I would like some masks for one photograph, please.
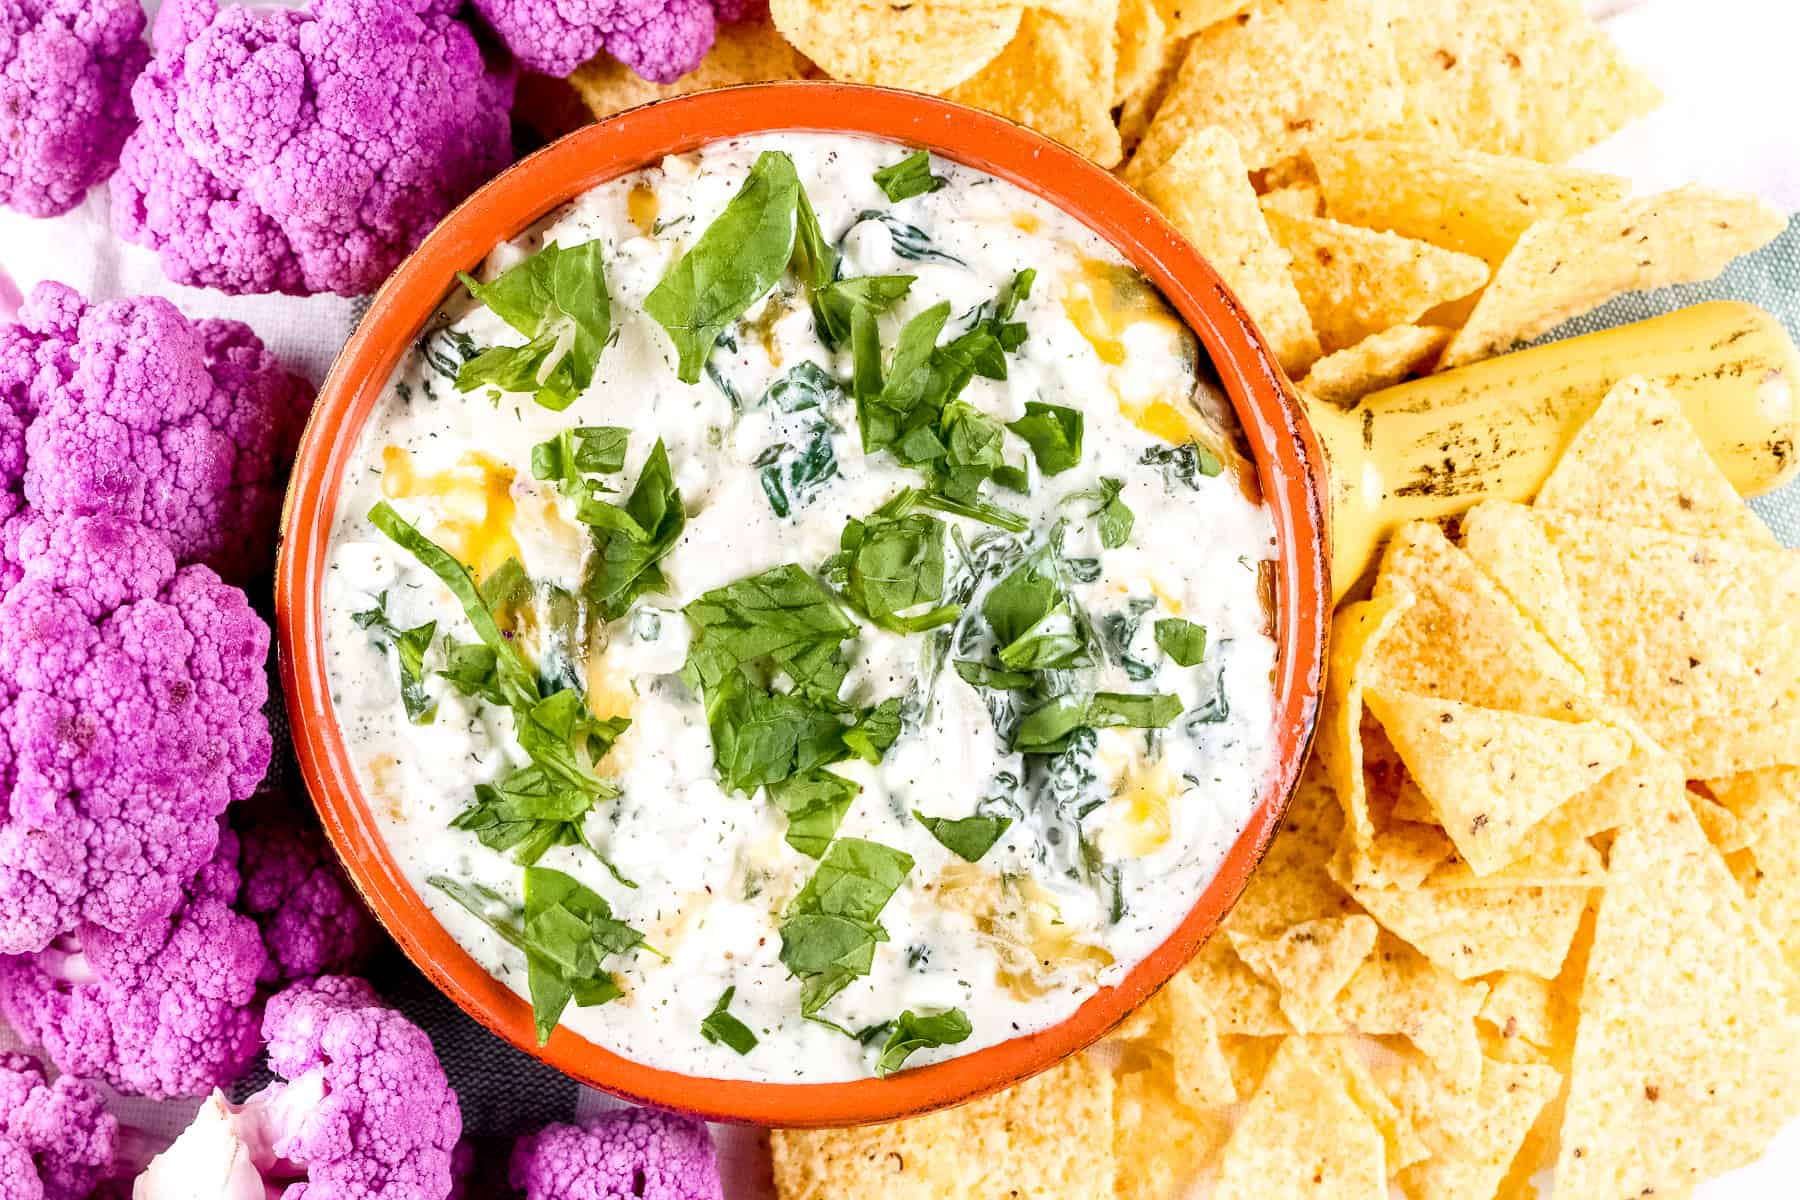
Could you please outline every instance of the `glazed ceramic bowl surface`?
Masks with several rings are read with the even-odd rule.
[[[837,1125],[888,1119],[956,1104],[1036,1073],[1101,1037],[1186,962],[1229,910],[1269,841],[1304,762],[1316,715],[1329,610],[1322,454],[1266,344],[1212,269],[1133,191],[1076,154],[1014,123],[927,96],[844,84],[810,82],[754,85],[681,97],[628,112],[579,131],[523,161],[476,193],[437,228],[382,288],[324,384],[304,437],[287,498],[277,579],[277,620],[283,683],[300,766],[329,835],[372,911],[421,970],[461,1006],[497,1034],[585,1083],[618,1095],[719,1119],[777,1125]],[[630,1061],[562,1028],[539,1048],[528,1002],[485,971],[440,925],[385,846],[329,700],[321,585],[339,494],[362,430],[389,378],[456,283],[456,270],[475,270],[491,250],[591,188],[662,158],[739,135],[800,131],[865,135],[910,144],[1007,180],[1074,215],[1145,273],[1197,334],[1235,410],[1276,528],[1279,554],[1274,581],[1277,722],[1275,763],[1251,820],[1179,927],[1115,987],[1103,989],[1051,1028],[886,1079],[800,1084],[696,1078]]]

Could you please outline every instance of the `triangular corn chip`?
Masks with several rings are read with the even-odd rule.
[[[1478,1018],[1492,1026],[1501,1039],[1521,1038],[1549,1053],[1553,1059],[1564,1056],[1573,1042],[1576,1014],[1556,982],[1517,972],[1503,972],[1489,979],[1490,990]]]
[[[1351,140],[1312,147],[1311,154],[1328,211],[1337,220],[1374,229],[1386,230],[1475,256],[1496,267],[1529,225],[1548,218],[1572,215],[1619,202],[1630,193],[1630,180],[1597,172],[1545,165],[1532,160],[1462,150],[1443,144],[1381,140]]]
[[[1325,402],[1348,407],[1370,392],[1397,384],[1431,364],[1451,335],[1451,331],[1441,326],[1398,325],[1371,335],[1352,346],[1318,359],[1298,386],[1309,395]]]
[[[1115,1031],[1116,1036],[1139,1043],[1138,1048],[1167,1077],[1177,1099],[1197,1110],[1237,1102],[1230,1065],[1223,1056],[1213,1006],[1217,1001],[1189,974],[1178,974]]]
[[[1684,764],[1689,777],[1712,778],[1790,761],[1800,743],[1800,553],[1755,548],[1742,542],[1681,536],[1571,516],[1541,516],[1569,592],[1600,663],[1598,679],[1608,698]]]
[[[1395,122],[1401,114],[1399,76],[1394,62],[1388,0],[1343,5],[1329,0],[1263,0],[1234,18],[1213,23],[1193,38],[1182,66],[1127,171],[1134,184],[1174,153],[1194,132],[1210,126],[1223,127],[1235,137],[1251,170],[1285,161],[1312,143],[1374,131]]]
[[[1377,1200],[1387,1195],[1384,1146],[1380,1133],[1351,1099],[1339,1070],[1327,1059],[1323,1060],[1306,1039],[1295,1037],[1282,1042],[1258,1090],[1221,1153],[1218,1177],[1212,1195],[1219,1200],[1284,1200],[1305,1197],[1311,1200]]]
[[[1023,7],[1010,4],[972,8],[927,3],[902,8],[860,0],[769,0],[773,24],[792,45],[834,78],[930,92],[943,92],[972,77],[1007,47],[1019,30]]]
[[[1382,642],[1397,626],[1414,601],[1411,592],[1392,591],[1385,596],[1340,607],[1333,620],[1325,695],[1321,710],[1317,751],[1346,815],[1349,835],[1356,844],[1365,846],[1373,842],[1377,829],[1369,808],[1364,766],[1362,731],[1364,707],[1363,692],[1373,673]]]
[[[1372,670],[1385,686],[1491,708],[1562,719],[1584,719],[1594,715],[1594,705],[1583,677],[1465,552],[1452,545],[1436,525],[1419,522],[1401,527],[1389,543],[1375,589],[1376,599],[1401,591],[1415,596],[1415,602],[1380,642]]]
[[[1747,506],[1715,462],[1672,394],[1660,383],[1633,377],[1617,383],[1576,435],[1539,492],[1534,506],[1540,510],[1642,526],[1671,533],[1730,538],[1770,547],[1778,544],[1770,531]]]
[[[1478,875],[1493,873],[1513,860],[1513,849],[1535,824],[1578,793],[1593,786],[1629,757],[1632,744],[1628,734],[1598,722],[1570,722],[1473,706],[1392,689],[1371,689],[1365,699],[1463,858]]]
[[[1292,1028],[1281,1010],[1279,992],[1240,960],[1224,937],[1214,937],[1204,947],[1184,971],[1214,1018],[1218,1032],[1223,1035],[1265,1037],[1290,1033]]]
[[[945,93],[949,99],[1006,116],[1059,141],[1102,166],[1113,167],[1122,160],[1122,149],[1111,111],[1115,69],[1112,40],[1117,0],[1093,0],[1092,6],[1064,14],[1038,9],[1027,11],[1016,35],[1002,52],[977,73]]]
[[[1481,1072],[1481,1051],[1475,1020],[1489,989],[1481,982],[1462,982],[1392,935],[1383,932],[1370,958],[1360,967],[1337,1001],[1336,1008],[1345,1029],[1370,1036],[1403,1036],[1452,1079],[1472,1082]]]
[[[1116,1189],[1102,1193],[1118,1200],[1159,1200],[1180,1194],[1192,1181],[1208,1172],[1230,1133],[1231,1123],[1227,1109],[1214,1108],[1196,1109],[1184,1103],[1161,1068],[1154,1067],[1119,1075],[1116,1088],[1114,1118],[1114,1159],[1121,1165],[1116,1174]]]
[[[1800,982],[1800,766],[1782,766],[1708,782],[1711,793],[1736,816],[1747,843],[1751,863],[1746,888],[1752,908],[1781,947],[1794,977]]]
[[[1487,281],[1488,271],[1482,260],[1417,240],[1315,217],[1300,217],[1265,209],[1272,236],[1292,257],[1291,272],[1326,354],[1346,349],[1383,330],[1413,321],[1434,307],[1470,294]]]
[[[1299,923],[1276,935],[1254,935],[1232,932],[1228,939],[1244,964],[1279,988],[1281,1009],[1297,1032],[1309,1033],[1332,1024],[1330,1006],[1374,947],[1378,930],[1374,921],[1365,915],[1325,918]]]
[[[1265,334],[1278,361],[1292,375],[1300,376],[1320,353],[1318,341],[1290,274],[1288,254],[1274,242],[1231,134],[1219,129],[1201,129],[1170,150],[1155,170],[1146,173],[1138,182],[1145,195],[1213,265]]]
[[[763,17],[720,25],[712,47],[698,67],[668,85],[649,82],[611,55],[602,55],[578,68],[567,80],[596,119],[653,101],[693,92],[745,83],[806,78],[812,65]]]
[[[1251,5],[1254,0],[1155,0],[1167,24],[1170,37],[1177,39],[1184,38],[1235,15]]]
[[[1316,761],[1309,762],[1263,859],[1228,916],[1224,928],[1228,931],[1256,937],[1272,935],[1304,922],[1352,914],[1356,909],[1346,894],[1331,879],[1325,868],[1343,829],[1342,811],[1326,780],[1324,770]]]
[[[1528,508],[1507,501],[1491,500],[1477,505],[1462,518],[1463,549],[1535,624],[1555,648],[1591,678],[1600,666],[1594,649],[1584,629],[1545,532]]]
[[[1561,828],[1554,837],[1539,839],[1536,834],[1546,830],[1556,821],[1554,817],[1540,825],[1516,849],[1529,848],[1529,852],[1487,875],[1478,875],[1466,862],[1454,860],[1434,869],[1423,885],[1428,888],[1450,889],[1473,888],[1573,887],[1599,886],[1604,883],[1605,870],[1603,858],[1593,845]]]
[[[1432,1151],[1422,1140],[1409,1119],[1382,1087],[1365,1061],[1365,1051],[1372,1056],[1387,1052],[1386,1047],[1373,1038],[1342,1037],[1330,1040],[1329,1046],[1336,1059],[1349,1095],[1375,1127],[1383,1139],[1385,1160],[1390,1173],[1429,1156]],[[1388,1040],[1411,1055],[1419,1053],[1396,1039]],[[1315,1039],[1323,1049],[1327,1039]]]
[[[842,1129],[776,1130],[770,1136],[776,1191],[788,1200],[839,1200],[843,1197],[912,1196],[1002,1196],[1010,1193],[1050,1200],[1087,1200],[1111,1193],[1115,1172],[1113,1153],[1114,1076],[1096,1056],[1079,1054],[1009,1089],[959,1107],[889,1124]],[[977,1153],[943,1153],[949,1147],[979,1147]],[[1069,1146],[1083,1147],[1079,1156],[1065,1153]]]
[[[1621,293],[1713,278],[1735,258],[1769,242],[1787,226],[1783,214],[1757,197],[1686,187],[1671,192],[1633,200],[1578,215],[1544,220],[1527,229],[1499,267],[1468,318],[1444,352],[1439,367],[1448,368],[1483,359],[1535,337]]]
[[[1404,81],[1405,113],[1400,125],[1407,137],[1551,162],[1563,161],[1655,107],[1661,97],[1648,77],[1625,61],[1608,37],[1593,24],[1579,0],[1405,0],[1396,7],[1393,33],[1397,66]]]
[[[1322,201],[1316,185],[1302,182],[1283,185],[1259,195],[1259,204],[1266,213],[1275,213],[1300,218],[1314,218],[1320,216],[1322,211]]]
[[[1660,811],[1620,832],[1611,850],[1609,885],[1601,902],[1584,988],[1556,1181],[1559,1196],[1679,1195],[1703,1178],[1752,1160],[1800,1104],[1800,1027],[1790,1006],[1790,978],[1769,935],[1747,911],[1742,894],[1683,802],[1680,774],[1668,772]]]
[[[1561,1074],[1552,1067],[1487,1060],[1476,1082],[1459,1086],[1417,1056],[1400,1053],[1378,1058],[1373,1074],[1387,1089],[1401,1114],[1432,1153],[1399,1171],[1399,1184],[1406,1195],[1416,1197],[1492,1197],[1539,1113],[1560,1087]]]
[[[1122,104],[1152,82],[1172,56],[1166,19],[1157,0],[1119,0],[1115,32],[1115,77],[1112,103],[1116,106]]]

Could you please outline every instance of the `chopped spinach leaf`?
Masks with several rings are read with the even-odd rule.
[[[1201,704],[1189,713],[1186,726],[1190,735],[1196,732],[1198,726],[1223,723],[1229,716],[1230,709],[1225,684],[1225,669],[1222,664],[1218,670],[1211,691]]]
[[[717,769],[726,788],[746,793],[840,759],[845,751],[843,736],[845,728],[838,712],[798,692],[776,692],[759,686],[736,670],[723,681],[706,689],[705,702]]]
[[[528,958],[528,987],[533,1003],[535,1025],[540,1045],[547,1041],[571,1000],[582,1008],[604,1003],[623,995],[614,977],[601,966],[608,955],[624,954],[643,944],[643,934],[613,917],[605,899],[565,873],[542,867],[526,868],[523,930]]]
[[[938,842],[967,862],[977,862],[987,853],[1011,825],[1011,818],[979,815],[958,819],[928,817],[915,809],[913,815],[932,835]]]
[[[1026,403],[1026,415],[1007,426],[1029,444],[1039,467],[1047,475],[1055,475],[1074,466],[1081,460],[1084,423],[1082,412],[1071,408],[1032,401]]]
[[[906,1059],[918,1050],[958,1044],[966,1040],[972,1032],[972,1026],[966,1014],[958,1007],[930,1014],[916,1014],[911,1010],[904,1010],[896,1021],[883,1046],[876,1067],[877,1075],[883,1077],[900,1070]]]
[[[755,465],[759,468],[759,480],[772,509],[779,517],[788,517],[793,509],[808,504],[822,487],[838,475],[831,425],[821,421],[811,426],[808,439],[797,447],[785,443],[771,447],[757,458]]]
[[[1015,671],[1033,671],[1074,665],[1086,647],[1086,639],[1056,574],[1055,557],[1050,547],[1044,547],[1025,559],[988,592],[981,609],[994,633],[1001,665]]]
[[[1165,618],[1156,620],[1154,634],[1156,643],[1174,662],[1183,667],[1191,667],[1199,664],[1205,656],[1207,637],[1205,628],[1181,618]]]
[[[871,708],[864,710],[856,722],[843,733],[843,741],[847,750],[872,765],[878,764],[900,735],[902,725],[899,698],[890,698]]]
[[[533,447],[530,463],[534,479],[559,484],[572,483],[589,473],[615,473],[623,469],[630,430],[620,427],[601,426],[597,427],[572,427]]]
[[[402,703],[409,720],[418,725],[432,724],[438,706],[425,689],[423,659],[435,635],[436,622],[432,621],[406,630],[399,630],[391,624],[386,612],[387,593],[382,592],[374,609],[353,614],[352,620],[360,628],[373,631],[378,645],[385,644],[394,647],[399,671]]]
[[[1023,717],[1014,733],[1013,750],[1028,754],[1058,753],[1068,748],[1071,736],[1079,730],[1109,727],[1163,728],[1181,715],[1180,697],[1170,694],[1137,694],[1099,692],[1091,695],[1063,694]]]
[[[891,203],[898,203],[906,199],[940,190],[947,184],[947,180],[930,172],[930,155],[922,149],[895,163],[874,172],[873,178]]]
[[[1223,471],[1222,461],[1210,450],[1192,441],[1176,446],[1158,446],[1147,449],[1139,458],[1140,464],[1158,468],[1163,474],[1168,487],[1179,485],[1192,490],[1199,490],[1201,477],[1215,477]]]
[[[758,1043],[758,1038],[743,1022],[730,1014],[728,1010],[735,993],[735,986],[725,989],[706,1018],[702,1020],[700,1028],[703,1038],[709,1043],[726,1045],[740,1055],[748,1054]]]
[[[663,591],[666,583],[655,564],[673,548],[685,525],[685,515],[663,442],[659,439],[646,461],[633,492],[622,507],[590,497],[578,510],[578,519],[589,526],[594,549],[582,586],[588,603],[607,621],[623,615],[638,596]]]
[[[820,339],[829,349],[836,349],[852,337],[853,318],[858,313],[871,320],[888,311],[907,294],[916,277],[909,275],[887,275],[883,276],[861,276],[838,280],[812,292],[812,309]]]
[[[914,866],[911,856],[872,841],[839,837],[830,846],[813,875],[787,909],[778,932],[782,940],[781,961],[802,983],[802,1016],[812,1018],[852,980],[870,973],[877,944],[889,938],[878,920],[881,911]]]
[[[788,817],[787,843],[800,853],[816,859],[824,854],[850,805],[861,789],[859,785],[829,771],[818,769],[771,783],[767,787],[768,799]]]
[[[1029,672],[1009,671],[971,660],[956,660],[953,665],[958,675],[966,682],[973,686],[993,689],[1013,691],[1029,689],[1035,683],[1035,676]]]
[[[611,332],[611,315],[600,242],[592,240],[567,249],[554,242],[485,285],[465,273],[458,274],[473,295],[529,341],[522,347],[495,347],[466,362],[458,371],[456,385],[464,393],[486,384],[514,392],[533,392],[538,404],[556,411],[567,407],[589,385]]]
[[[825,236],[804,187],[797,185],[795,245],[791,262],[797,275],[814,291],[825,287],[835,280],[841,257],[837,250]]]
[[[1141,660],[1134,656],[1134,643],[1141,628],[1143,616],[1155,607],[1155,600],[1149,597],[1129,597],[1123,610],[1105,614],[1097,623],[1109,656],[1119,665],[1131,680],[1140,682],[1152,679],[1157,669],[1154,663]]]
[[[1097,506],[1088,514],[1097,519],[1099,536],[1103,546],[1109,549],[1119,548],[1128,541],[1135,522],[1135,513],[1122,501],[1123,481],[1110,477],[1101,477],[1098,490],[1077,493],[1074,498],[1097,501]]]
[[[705,362],[722,332],[779,282],[795,253],[801,188],[791,157],[776,150],[760,154],[739,193],[646,298],[643,309],[669,333],[678,354],[678,377],[688,384],[698,383]],[[819,264],[811,263],[809,274],[817,271]]]
[[[925,231],[880,210],[870,209],[857,213],[851,227],[869,221],[878,221],[888,230],[893,251],[898,257],[913,261],[936,261],[958,266],[968,266],[962,259],[933,247],[931,238]]]
[[[807,410],[829,410],[845,397],[842,387],[824,368],[809,360],[803,360],[767,387],[761,403],[789,413]]]
[[[683,674],[694,690],[715,688],[744,666],[765,658],[789,672],[799,684],[802,675],[820,685],[807,689],[814,698],[835,705],[842,673],[833,680],[810,661],[822,647],[835,659],[842,641],[854,635],[857,627],[823,586],[801,567],[787,563],[703,594],[684,608],[695,633]]]
[[[940,519],[914,511],[920,494],[908,488],[865,519],[850,519],[840,539],[845,578],[844,593],[851,606],[879,627],[898,633],[915,633],[954,621],[960,613],[959,605],[938,605],[943,595],[945,572],[945,525]],[[905,611],[931,604],[928,610],[904,616]]]

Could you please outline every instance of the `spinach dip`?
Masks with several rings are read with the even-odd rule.
[[[1197,342],[1140,274],[1080,223],[1008,183],[905,147],[855,137],[788,134],[725,141],[602,185],[495,252],[451,297],[396,373],[354,449],[335,521],[324,600],[335,712],[394,858],[454,937],[534,1006],[540,1039],[560,1024],[632,1060],[697,1076],[810,1083],[889,1074],[1044,1029],[1120,978],[1179,925],[1255,807],[1273,762],[1273,644],[1265,579],[1275,537]]]

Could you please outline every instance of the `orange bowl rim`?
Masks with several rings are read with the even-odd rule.
[[[421,971],[452,1000],[501,1038],[585,1083],[615,1095],[719,1120],[794,1127],[848,1125],[922,1113],[985,1095],[1049,1067],[1100,1038],[1187,962],[1228,911],[1264,852],[1297,781],[1317,722],[1330,608],[1324,455],[1267,344],[1210,265],[1138,193],[1076,153],[1012,121],[922,94],[851,84],[811,81],[744,85],[659,101],[592,124],[527,157],[475,192],[434,230],[382,286],[328,374],[301,441],[284,509],[275,584],[280,673],[298,762],[327,833],[372,912]],[[455,271],[476,269],[491,250],[590,188],[671,155],[734,137],[785,131],[861,135],[912,145],[1005,179],[1078,218],[1154,282],[1204,344],[1243,428],[1276,529],[1276,758],[1251,819],[1182,923],[1115,986],[1102,988],[1065,1019],[1041,1031],[884,1079],[790,1084],[689,1076],[626,1059],[562,1027],[538,1047],[528,1003],[482,968],[442,927],[390,855],[356,776],[330,701],[323,631],[322,581],[338,493],[363,426],[392,372],[455,285]]]

